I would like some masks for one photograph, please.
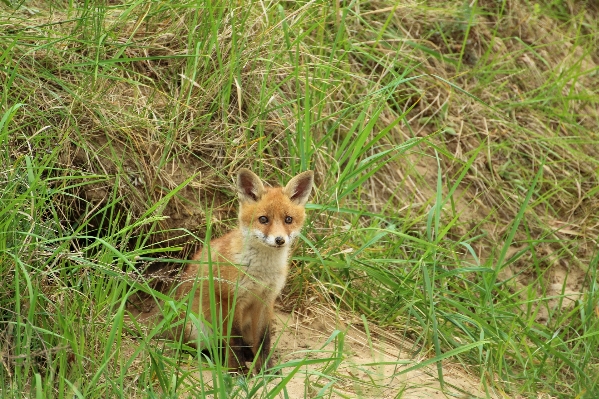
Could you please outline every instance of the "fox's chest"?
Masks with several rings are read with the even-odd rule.
[[[249,249],[239,254],[238,264],[240,265],[240,284],[245,290],[252,291],[253,294],[261,296],[265,299],[278,296],[285,284],[288,270],[287,264],[288,252],[285,248],[272,249],[268,248],[266,250],[254,249]]]

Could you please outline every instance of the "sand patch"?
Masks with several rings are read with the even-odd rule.
[[[500,397],[492,392],[485,392],[479,379],[461,365],[446,361],[442,362],[444,386],[440,384],[435,364],[416,367],[432,357],[426,349],[417,354],[412,354],[414,344],[386,330],[368,323],[366,330],[362,320],[347,314],[336,313],[332,310],[321,306],[310,310],[309,314],[297,311],[289,313],[277,310],[273,326],[272,338],[276,362],[283,370],[278,376],[231,377],[233,386],[230,396],[235,398],[255,397],[272,397],[274,390],[279,390],[277,398],[310,398],[317,397],[340,398],[405,398],[409,399],[453,397],[462,398],[492,398]],[[193,354],[186,354],[180,365],[186,380],[177,392],[183,397],[196,397],[202,383],[204,392],[210,392],[214,387],[215,372],[206,363],[206,371],[198,371],[198,359]],[[289,377],[282,390],[279,384]]]
[[[403,398],[420,398],[443,397],[445,393],[459,397],[486,397],[477,380],[460,366],[447,362],[443,362],[443,375],[446,387],[441,388],[434,365],[406,372],[410,368],[426,360],[426,355],[411,356],[409,348],[414,345],[389,332],[370,324],[366,334],[362,320],[348,320],[322,307],[315,313],[307,315],[298,312],[288,313],[278,312],[276,316],[274,337],[277,341],[276,352],[283,364],[294,359],[320,359],[324,361],[300,369],[287,385],[287,391],[290,398],[297,398],[317,396],[324,386],[330,393],[330,397]],[[291,372],[292,368],[285,368],[283,375]]]

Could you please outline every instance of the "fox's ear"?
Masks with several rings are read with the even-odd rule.
[[[239,195],[241,201],[259,201],[262,196],[264,192],[264,187],[262,182],[259,177],[248,169],[243,168],[238,172],[237,179],[237,187]]]
[[[290,180],[283,190],[284,194],[290,198],[292,202],[298,205],[304,206],[307,202],[310,195],[313,184],[314,175],[314,171],[308,171],[301,173]]]

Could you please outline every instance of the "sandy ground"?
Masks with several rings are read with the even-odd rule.
[[[282,363],[295,359],[324,359],[322,363],[301,369],[286,386],[290,398],[317,397],[322,386],[327,386],[332,398],[350,397],[373,398],[441,398],[447,394],[451,397],[486,397],[477,380],[460,367],[449,363],[443,364],[443,376],[446,388],[441,389],[437,374],[437,369],[434,365],[407,372],[404,371],[427,359],[419,357],[412,357],[406,348],[413,345],[389,333],[372,325],[367,326],[370,334],[365,334],[362,322],[358,319],[359,325],[352,325],[350,321],[343,320],[341,316],[332,314],[326,309],[319,309],[318,314],[309,316],[296,313],[288,314],[279,311],[276,316],[275,328],[276,349]],[[334,362],[325,359],[338,356],[340,359],[335,371],[321,374],[320,371],[329,367],[334,368]],[[293,369],[285,369],[285,374]]]
[[[277,359],[276,363],[284,367],[281,375],[264,382],[260,377],[249,378],[244,383],[246,389],[234,389],[232,397],[239,398],[251,397],[246,393],[255,388],[251,398],[270,397],[282,379],[294,374],[276,397],[293,399],[300,398],[404,398],[408,399],[425,398],[496,398],[501,397],[493,392],[485,393],[477,377],[461,366],[450,362],[443,362],[444,388],[439,382],[436,365],[430,365],[405,372],[432,357],[427,355],[411,355],[413,344],[369,323],[367,333],[362,320],[349,315],[336,314],[325,306],[311,309],[308,315],[297,312],[287,313],[277,309],[272,333],[274,352]],[[189,365],[182,366],[190,372],[188,381],[180,387],[180,397],[185,397],[187,390],[192,398],[201,380],[208,387],[212,385],[213,374],[208,371],[201,373],[193,370],[198,364],[190,354]],[[306,360],[312,363],[297,368],[294,363]]]

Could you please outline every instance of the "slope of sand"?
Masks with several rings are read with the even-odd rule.
[[[453,397],[498,397],[490,393],[486,394],[482,389],[479,381],[460,366],[449,363],[443,363],[444,390],[438,380],[437,367],[433,365],[407,372],[404,371],[428,359],[422,356],[411,356],[408,349],[412,344],[372,325],[368,325],[369,334],[365,334],[363,322],[358,319],[359,325],[354,325],[326,309],[322,308],[310,316],[297,313],[289,313],[277,312],[273,335],[280,365],[295,359],[322,359],[323,363],[317,363],[300,369],[286,386],[290,398],[316,397],[323,386],[327,386],[332,398],[350,397],[371,398],[432,398],[448,396]],[[287,375],[294,368],[285,368],[282,375]],[[326,360],[334,357],[340,360]]]
[[[255,398],[270,397],[282,379],[294,374],[276,397],[293,399],[322,397],[333,398],[403,398],[407,399],[426,398],[500,398],[496,392],[486,392],[474,373],[469,372],[461,365],[443,362],[444,388],[440,384],[435,363],[421,368],[417,366],[431,358],[431,354],[411,355],[413,344],[369,323],[367,332],[361,319],[349,319],[324,307],[311,308],[309,314],[295,311],[290,314],[277,309],[272,334],[274,352],[277,364],[283,367],[282,374],[265,381],[259,375],[234,384],[245,388],[233,388],[231,398]],[[190,354],[187,361],[183,360],[181,367],[187,371],[188,380],[180,386],[179,397],[196,397],[199,383],[208,391],[212,388],[213,375],[211,371],[197,372],[197,358]],[[296,366],[306,361],[311,364]]]

